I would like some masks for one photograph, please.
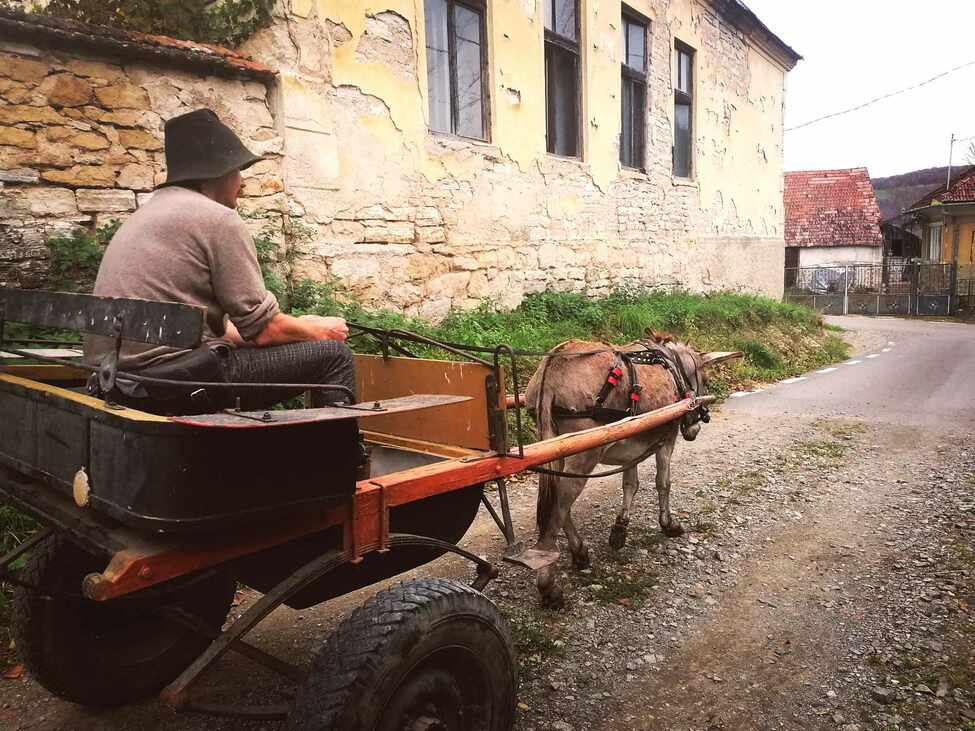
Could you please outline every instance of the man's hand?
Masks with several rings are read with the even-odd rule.
[[[347,339],[349,331],[345,319],[338,317],[329,317],[314,315],[306,315],[298,317],[277,313],[253,341],[254,345],[261,347],[304,341],[334,340],[342,342]]]
[[[299,319],[313,327],[315,331],[322,334],[318,339],[325,340],[330,340],[345,341],[350,333],[345,319],[340,317],[322,316],[309,314],[300,316]]]

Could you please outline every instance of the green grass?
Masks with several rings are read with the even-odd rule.
[[[562,639],[561,630],[557,625],[533,614],[526,616],[516,612],[509,617],[513,641],[520,658],[527,662],[539,663],[548,658],[565,656],[565,643]]]
[[[621,290],[601,298],[581,294],[547,292],[528,296],[516,310],[500,311],[487,302],[474,310],[453,311],[438,325],[385,310],[369,310],[343,294],[338,285],[306,282],[294,285],[286,297],[291,310],[297,314],[311,313],[341,315],[354,322],[379,327],[404,329],[442,340],[488,347],[503,343],[517,350],[542,352],[568,339],[590,339],[623,344],[646,336],[648,330],[670,333],[703,352],[714,350],[741,350],[746,357],[716,368],[710,379],[713,390],[719,397],[738,387],[780,379],[847,358],[848,346],[839,337],[826,331],[818,314],[809,309],[755,295],[735,293],[696,294],[635,289]],[[445,352],[415,344],[410,350],[425,357],[449,357]],[[522,382],[533,371],[538,359],[525,358],[518,366]],[[376,346],[358,337],[356,348],[375,350]]]
[[[604,604],[617,604],[629,609],[640,607],[657,580],[657,574],[643,569],[639,563],[632,564],[611,561],[599,566],[594,566],[589,573],[579,573],[573,577],[573,582],[582,588],[588,597]]]
[[[17,546],[37,528],[36,521],[7,505],[0,505],[0,553],[5,554]],[[5,628],[0,634],[0,661],[4,661],[6,652],[10,639],[7,635],[6,629],[9,625],[11,606],[12,587],[4,582],[0,587],[0,627]],[[11,565],[12,569],[17,570],[23,567],[24,558],[22,557]]]

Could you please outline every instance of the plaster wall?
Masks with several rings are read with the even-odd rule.
[[[813,267],[837,264],[841,265],[846,264],[861,263],[878,264],[882,262],[882,247],[876,246],[831,246],[827,247],[800,247],[799,252],[799,267]]]
[[[650,19],[646,170],[623,170],[618,161],[620,114],[620,5],[618,0],[582,0],[583,156],[577,161],[546,154],[542,3],[538,0],[492,0],[487,11],[491,141],[481,142],[429,132],[423,6],[411,0],[385,0],[379,4],[293,0],[275,24],[249,41],[242,50],[282,72],[277,112],[285,143],[285,186],[292,214],[301,218],[310,235],[299,243],[294,276],[337,277],[362,299],[435,318],[486,299],[512,307],[527,293],[550,288],[601,293],[628,282],[699,290],[746,289],[781,296],[783,263],[782,144],[784,70],[702,0],[635,0],[630,6]],[[672,177],[673,49],[675,38],[695,47],[694,179],[678,180]]]

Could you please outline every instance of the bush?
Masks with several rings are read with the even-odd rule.
[[[51,0],[38,12],[66,19],[116,27],[127,30],[172,36],[181,39],[216,43],[236,47],[259,29],[271,23],[275,0],[223,0],[215,3],[211,0],[184,0],[165,2],[157,0]]]
[[[91,232],[79,227],[68,235],[50,238],[47,242],[49,253],[49,272],[48,287],[54,290],[68,292],[91,292],[105,248],[122,223],[116,219]]]

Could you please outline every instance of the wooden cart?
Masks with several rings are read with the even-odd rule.
[[[595,429],[508,449],[505,411],[518,402],[504,393],[503,346],[489,360],[473,355],[465,362],[357,355],[359,405],[250,412],[228,407],[204,414],[161,416],[112,399],[120,372],[111,356],[95,370],[85,367],[57,343],[4,342],[4,323],[19,322],[129,341],[188,348],[201,342],[204,311],[183,305],[0,289],[0,493],[45,527],[0,560],[5,579],[16,585],[14,631],[18,649],[33,677],[53,693],[77,703],[100,706],[126,704],[157,692],[176,709],[253,717],[290,717],[295,727],[358,729],[507,729],[514,720],[516,666],[507,622],[481,591],[497,573],[495,565],[457,545],[484,505],[508,540],[510,559],[534,568],[558,557],[519,550],[514,541],[504,478],[564,456],[622,439],[686,415],[704,402],[692,399]],[[449,551],[470,560],[477,570],[471,586],[448,580],[413,580],[382,590],[341,624],[308,667],[300,667],[244,642],[245,635],[278,606],[308,607],[420,566]],[[197,681],[230,649],[275,671],[299,686],[294,702],[257,707],[221,706],[201,700]],[[352,457],[358,428],[372,447],[372,475],[356,482]],[[238,582],[263,593],[235,622],[223,628]],[[94,398],[85,384],[94,377],[109,398]],[[499,506],[492,504],[483,487],[496,481]],[[13,573],[9,566],[26,554],[26,569]],[[387,348],[404,351],[387,333],[380,336]]]

